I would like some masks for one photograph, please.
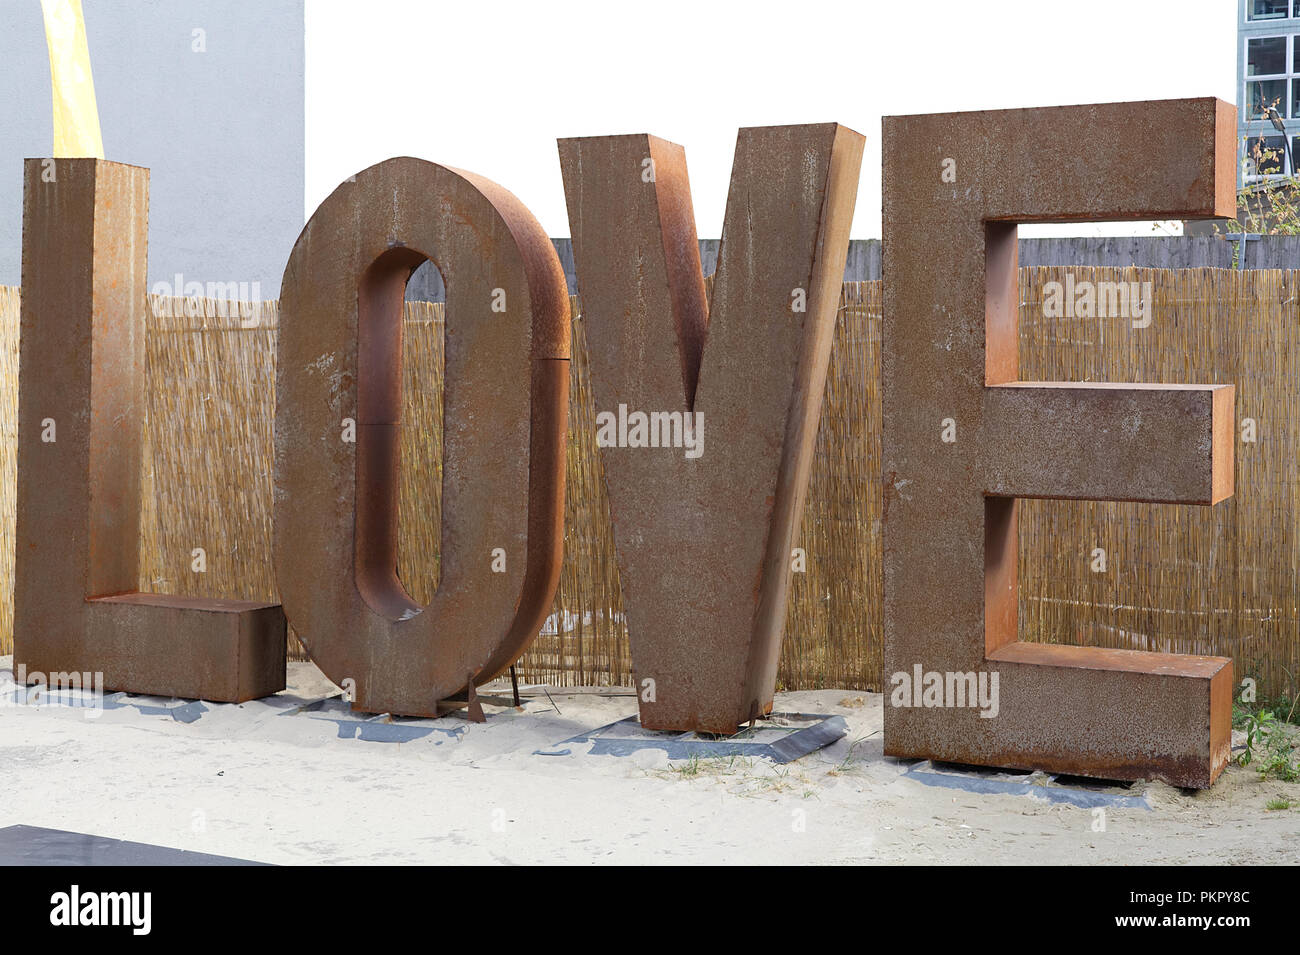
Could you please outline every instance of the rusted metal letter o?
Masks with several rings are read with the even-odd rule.
[[[406,157],[380,162],[339,186],[317,209],[292,250],[282,284],[275,432],[274,562],[284,613],[318,665],[334,682],[353,688],[356,710],[433,716],[437,703],[505,671],[539,631],[558,583],[561,558],[570,338],[567,288],[558,258],[542,227],[518,199],[500,186],[473,174]],[[432,603],[421,609],[397,579],[397,495],[402,425],[401,388],[402,302],[409,273],[427,258],[439,268],[447,288],[441,553],[441,581]]]

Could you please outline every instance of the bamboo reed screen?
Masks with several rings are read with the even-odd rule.
[[[1231,655],[1238,675],[1257,678],[1262,696],[1296,692],[1293,675],[1300,672],[1300,618],[1295,587],[1300,551],[1295,518],[1300,509],[1300,330],[1295,296],[1299,272],[1038,268],[1021,270],[1021,378],[1034,379],[1237,383],[1236,496],[1214,508],[1025,500],[1021,506],[1020,597],[1021,639]],[[154,298],[147,331],[147,404],[141,590],[238,598],[274,598],[271,554],[272,432],[278,312],[274,301],[228,309],[212,301]],[[801,532],[807,570],[795,575],[779,677],[783,688],[881,687],[880,282],[847,284],[843,290],[812,477]],[[561,684],[628,684],[631,670],[603,474],[597,450],[583,321],[575,298],[564,564],[553,616],[519,667],[524,680]],[[426,602],[437,587],[441,474],[442,306],[409,302],[405,321],[404,388],[407,422],[400,491],[399,575],[415,599]],[[0,653],[11,653],[18,314],[18,290],[0,287],[0,633]],[[1046,318],[1043,287],[1070,273],[1076,281],[1152,283],[1152,322],[1136,328],[1131,318]],[[1254,441],[1242,440],[1244,418],[1253,420]],[[195,548],[203,548],[207,570],[196,572]],[[294,659],[306,658],[296,641],[290,641]]]

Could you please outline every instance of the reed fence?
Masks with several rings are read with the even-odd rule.
[[[1021,639],[1234,656],[1237,675],[1257,678],[1262,696],[1295,694],[1300,665],[1300,619],[1295,588],[1300,555],[1295,516],[1300,512],[1300,322],[1296,301],[1300,272],[1042,267],[1021,270],[1021,377],[1027,379],[1195,382],[1237,384],[1236,496],[1214,508],[1093,502],[1025,501],[1020,514]],[[241,305],[154,297],[148,321],[141,590],[252,599],[274,599],[271,547],[272,430],[278,310],[274,302]],[[879,689],[882,680],[880,486],[880,281],[844,285],[801,537],[807,569],[795,576],[778,680],[784,688]],[[564,685],[628,684],[630,663],[603,473],[597,450],[584,324],[575,298],[564,565],[552,617],[520,665],[523,680]],[[407,422],[400,488],[399,576],[414,598],[425,603],[437,588],[442,441],[442,305],[407,303],[403,367]],[[19,290],[0,287],[0,653],[11,652]],[[1126,313],[1107,317],[1048,317],[1044,288],[1068,278],[1078,281],[1134,283],[1152,296],[1149,325]],[[206,572],[193,571],[193,548],[205,548]],[[306,658],[295,639],[291,655]]]

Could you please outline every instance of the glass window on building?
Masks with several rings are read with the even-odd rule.
[[[1251,21],[1286,19],[1289,15],[1289,8],[1291,0],[1247,0],[1247,19]]]
[[[1287,80],[1283,79],[1252,81],[1247,82],[1248,119],[1253,120],[1267,119],[1266,109],[1271,106],[1284,116],[1287,104]]]
[[[1283,75],[1287,74],[1287,36],[1275,36],[1274,37],[1252,38],[1247,41],[1246,76],[1275,75]]]
[[[1286,161],[1284,136],[1255,136],[1249,138],[1247,144],[1252,170],[1252,175],[1257,176],[1280,175],[1284,174]]]

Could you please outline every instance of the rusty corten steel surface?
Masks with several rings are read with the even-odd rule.
[[[1232,217],[1235,204],[1235,110],[1221,101],[1196,100],[884,118],[884,240],[883,403],[885,706],[885,754],[1127,779],[1156,777],[1181,786],[1207,788],[1229,759],[1232,673],[1229,659],[1017,642],[1016,496],[1213,504],[1233,494],[1233,386],[1021,382],[1018,367],[1016,222]],[[911,680],[919,665],[922,674],[998,673],[1000,705],[993,719],[971,706],[913,706],[890,682],[899,672]],[[942,441],[945,418],[955,424],[955,443]],[[1093,542],[1078,541],[1082,560]]]
[[[395,158],[366,169],[341,185],[322,203],[299,237],[285,271],[281,295],[275,439],[274,561],[284,611],[315,661],[334,682],[355,681],[354,710],[435,716],[439,702],[505,671],[539,632],[558,584],[561,560],[570,337],[568,295],[559,259],[541,226],[512,194],[482,177],[412,158]],[[428,257],[439,267],[447,287],[441,577],[433,602],[421,610],[396,577],[398,479],[401,424],[401,317],[405,283],[412,269]],[[344,440],[344,419],[356,420],[356,443]],[[493,572],[493,551],[505,552],[505,573]]]
[[[712,301],[706,301],[684,152],[681,147],[647,135],[564,139],[559,145],[597,412],[694,412],[702,415],[703,453],[689,460],[681,447],[603,447],[602,452],[643,727],[733,734],[740,724],[771,710],[791,569],[819,417],[863,150],[863,136],[842,126],[828,124],[742,129],[738,137]],[[806,294],[806,310],[795,311],[795,289]]]
[[[18,447],[14,663],[43,674],[102,672],[105,690],[238,702],[280,691],[285,685],[285,619],[277,604],[138,594],[141,440],[144,412],[144,358],[148,201],[148,169],[92,159],[27,160],[25,165]],[[54,441],[42,440],[52,419]]]

